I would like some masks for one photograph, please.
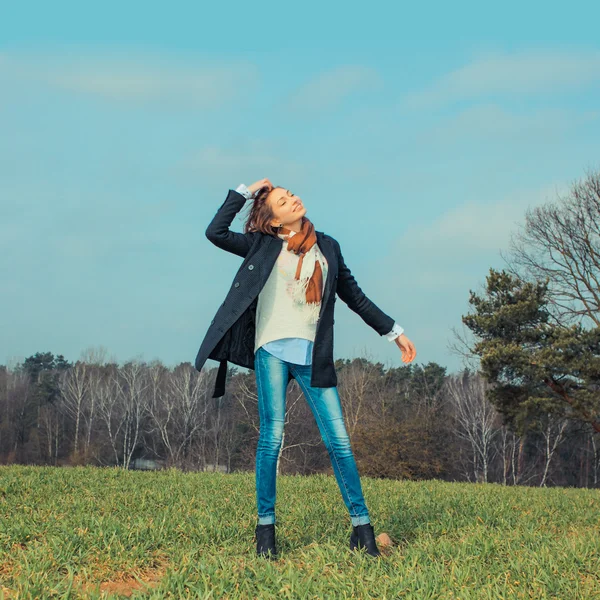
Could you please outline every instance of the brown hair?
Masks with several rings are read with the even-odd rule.
[[[282,186],[274,186],[271,188],[268,186],[264,186],[256,192],[244,226],[244,232],[260,231],[262,233],[275,236],[279,228],[271,225],[271,221],[275,216],[270,206],[266,201],[270,191]]]

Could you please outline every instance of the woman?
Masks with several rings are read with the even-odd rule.
[[[256,489],[258,520],[255,532],[258,556],[277,557],[275,534],[276,466],[282,440],[287,386],[291,378],[296,379],[311,408],[330,457],[336,479],[353,525],[350,541],[351,549],[364,547],[369,555],[380,556],[363,495],[359,475],[344,423],[332,356],[333,336],[333,311],[336,293],[368,324],[401,348],[404,363],[411,363],[417,355],[414,346],[395,322],[364,295],[344,262],[338,242],[334,238],[316,230],[306,215],[306,209],[301,199],[285,188],[273,186],[268,179],[262,179],[247,187],[243,184],[230,193],[206,231],[207,236],[215,245],[245,258],[228,296],[213,322],[215,331],[206,337],[196,359],[196,368],[200,370],[207,357],[222,361],[214,396],[223,395],[227,360],[253,368],[256,375],[260,429],[256,460]],[[243,234],[230,231],[229,225],[242,205],[242,200],[253,199]],[[248,332],[253,336],[253,352],[248,349]],[[249,274],[256,266],[259,272],[255,275]],[[253,365],[249,364],[249,355],[253,354]]]

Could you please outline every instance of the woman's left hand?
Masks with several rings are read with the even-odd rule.
[[[402,334],[394,340],[397,346],[401,349],[402,353],[402,362],[409,363],[413,361],[416,355],[416,350],[414,345],[405,334]]]

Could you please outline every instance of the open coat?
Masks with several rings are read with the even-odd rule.
[[[195,368],[200,372],[208,357],[220,363],[214,389],[213,397],[224,396],[228,361],[239,366],[254,370],[255,319],[258,296],[270,274],[283,245],[283,240],[277,236],[254,232],[240,233],[229,230],[231,223],[246,201],[244,195],[230,189],[227,196],[206,230],[206,237],[219,248],[235,254],[244,259],[233,279],[226,297],[218,309],[204,337],[195,360]],[[391,331],[395,321],[380,309],[364,294],[344,261],[339,244],[334,238],[320,231],[315,231],[319,248],[328,261],[328,272],[313,346],[311,383],[312,387],[332,387],[337,385],[337,377],[334,366],[333,351],[334,311],[336,294],[376,332],[383,335]],[[288,377],[288,384],[292,377],[291,372]]]

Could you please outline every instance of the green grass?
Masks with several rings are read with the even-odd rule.
[[[333,476],[279,476],[277,483],[277,538],[280,560],[272,562],[255,557],[255,474],[183,473],[177,471],[143,472],[87,467],[64,468],[13,466],[0,468],[0,598],[91,598],[122,597],[173,598],[408,598],[421,600],[439,598],[556,598],[562,600],[600,597],[600,490],[512,487],[489,484],[446,483],[438,480],[420,482],[361,479],[376,535],[387,532],[396,545],[380,560],[349,551],[350,520]]]

